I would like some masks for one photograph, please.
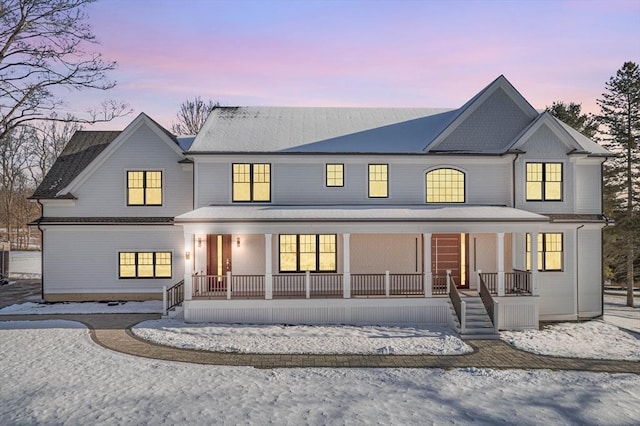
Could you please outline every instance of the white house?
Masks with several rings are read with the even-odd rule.
[[[36,222],[43,234],[43,297],[48,301],[163,298],[163,286],[171,302],[179,303],[185,321],[276,323],[451,323],[468,336],[484,329],[538,327],[538,321],[589,318],[602,315],[602,268],[601,231],[608,224],[602,213],[602,163],[612,154],[549,114],[537,112],[502,75],[458,109],[227,107],[215,108],[196,138],[177,138],[142,113],[123,132],[77,132],[32,198],[42,204],[43,216]]]

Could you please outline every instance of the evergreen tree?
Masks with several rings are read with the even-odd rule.
[[[544,109],[557,118],[588,137],[593,139],[598,131],[598,127],[597,118],[591,114],[581,114],[581,104],[572,102],[566,104],[561,101],[556,101],[550,106],[548,106]]]
[[[640,138],[640,69],[636,63],[626,62],[605,85],[605,91],[597,101],[601,110],[599,118],[605,129],[604,145],[620,156],[605,163],[605,192],[604,197],[606,202],[605,211],[616,219],[616,227],[605,231],[605,250],[615,250],[604,258],[611,262],[609,265],[614,275],[620,275],[623,270],[627,285],[627,306],[633,306],[633,289],[635,277],[634,268],[640,252],[640,215],[638,211],[640,188],[640,170],[637,164],[640,156],[638,143]]]

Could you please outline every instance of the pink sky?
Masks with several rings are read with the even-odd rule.
[[[101,44],[96,47],[106,59],[118,61],[118,69],[111,76],[119,85],[107,93],[84,92],[68,95],[68,111],[82,111],[106,98],[128,102],[135,111],[134,115],[95,127],[101,129],[122,129],[141,111],[169,128],[182,101],[197,96],[229,105],[436,107],[458,107],[502,73],[537,108],[543,108],[556,100],[580,102],[586,112],[598,112],[595,100],[601,95],[606,81],[627,61],[640,62],[640,2],[635,0],[577,1],[298,1],[102,0],[88,8],[89,20]]]

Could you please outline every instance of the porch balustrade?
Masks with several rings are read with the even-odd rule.
[[[344,274],[330,273],[282,273],[272,275],[272,295],[273,299],[284,298],[344,298]],[[265,298],[265,275],[199,275],[192,276],[193,299],[225,299],[242,298],[261,299]],[[425,297],[424,288],[424,274],[420,273],[394,274],[387,273],[383,274],[350,274],[351,289],[350,293],[351,297]],[[447,278],[446,274],[433,274],[432,295],[448,295]]]
[[[511,272],[504,272],[504,287],[505,295],[532,295],[531,286],[532,280],[530,271],[514,270]],[[497,283],[498,273],[489,273],[481,272],[479,275],[480,281],[484,283],[488,290],[493,295],[498,295]]]

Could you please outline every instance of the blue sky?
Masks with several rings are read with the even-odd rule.
[[[538,109],[558,100],[580,102],[587,112],[597,112],[596,99],[603,93],[605,83],[625,61],[640,62],[640,0],[588,1],[355,1],[306,1],[102,0],[88,7],[89,20],[101,44],[96,47],[107,59],[118,61],[118,70],[111,75],[119,85],[109,92],[70,94],[67,109],[79,112],[107,97],[130,103],[136,113],[145,112],[168,128],[181,102],[196,95],[230,105],[458,107],[502,73]],[[122,129],[133,117],[128,117],[96,128]]]

